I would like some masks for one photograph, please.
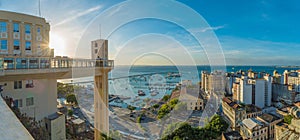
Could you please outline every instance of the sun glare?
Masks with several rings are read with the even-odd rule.
[[[60,35],[56,33],[50,32],[50,42],[49,44],[50,48],[53,48],[55,52],[55,55],[63,55],[65,52],[64,53],[65,49],[65,42],[64,38],[60,36]]]

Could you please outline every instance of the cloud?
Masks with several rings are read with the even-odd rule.
[[[219,37],[226,59],[227,64],[248,65],[271,65],[276,64],[280,65],[293,64],[300,64],[300,59],[297,57],[300,52],[299,47],[300,49],[300,43],[282,42],[277,42],[265,40],[252,39],[248,38],[242,38],[230,36],[221,36]]]
[[[58,23],[52,26],[53,27],[61,25],[69,22],[74,20],[78,18],[89,14],[96,11],[101,9],[102,7],[102,5],[98,5],[98,6],[93,7],[84,11],[82,11],[73,16],[66,19],[62,21],[61,21]]]
[[[208,27],[202,28],[193,28],[188,31],[195,32],[204,32],[213,30],[214,31],[225,28],[225,25],[221,25],[223,26]]]

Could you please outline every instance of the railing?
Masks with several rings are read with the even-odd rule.
[[[39,57],[3,57],[1,58],[0,59],[0,75],[5,71],[14,70],[35,69],[54,69],[75,68],[81,68],[102,67],[114,67],[114,61],[112,60],[103,60],[99,59],[95,60],[91,59],[76,59],[60,57],[49,58]]]

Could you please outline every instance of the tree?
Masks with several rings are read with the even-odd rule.
[[[218,115],[214,115],[211,120],[205,127],[201,128],[195,128],[191,126],[187,123],[180,123],[170,124],[166,129],[163,134],[163,140],[176,139],[199,139],[204,140],[217,139],[221,137],[222,132],[225,132],[229,125],[226,122],[222,117]]]
[[[68,110],[68,116],[72,116],[73,114],[73,110]]]
[[[67,94],[66,97],[67,102],[71,103],[75,103],[77,106],[78,104],[75,94]]]
[[[159,110],[158,113],[158,117],[157,115],[158,119],[159,119],[163,118],[165,115],[169,113],[171,109],[170,108],[168,104],[163,104]]]
[[[291,122],[293,118],[293,116],[291,115],[288,115],[284,116],[284,123],[291,124]]]
[[[136,107],[129,105],[127,107],[131,112],[136,109]]]
[[[171,95],[167,95],[163,96],[162,100],[165,102],[167,102],[169,100],[170,96]]]
[[[158,104],[154,104],[153,107],[155,109],[159,108],[160,105]]]

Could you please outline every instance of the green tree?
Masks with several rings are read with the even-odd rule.
[[[73,110],[68,110],[68,116],[72,116],[73,114]]]
[[[284,121],[283,119],[284,123],[291,124],[292,118],[293,120],[293,116],[291,115],[288,115],[284,116]]]
[[[66,97],[67,102],[76,104],[77,106],[78,104],[75,94],[67,94]]]
[[[131,112],[136,109],[136,107],[129,105],[127,107]]]
[[[221,116],[215,115],[214,115],[211,120],[205,127],[201,128],[195,128],[191,126],[187,123],[180,123],[170,124],[163,133],[163,140],[176,139],[199,139],[204,140],[217,139],[221,137],[222,132],[225,132],[229,125],[226,122]]]
[[[161,106],[158,104],[154,104],[152,107],[155,109],[159,108]]]
[[[168,104],[163,104],[159,110],[158,113],[158,119],[160,119],[164,117],[165,115],[169,113],[171,109],[170,108]]]
[[[170,99],[170,95],[166,95],[165,96],[164,95],[162,99],[165,103],[166,102]]]

